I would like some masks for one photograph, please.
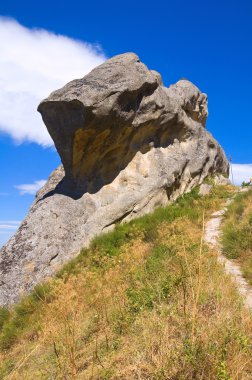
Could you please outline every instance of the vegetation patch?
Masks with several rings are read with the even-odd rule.
[[[252,286],[252,188],[250,190],[237,194],[233,202],[229,205],[228,210],[225,216],[225,222],[223,226],[223,233],[222,242],[224,254],[230,259],[238,261],[241,267],[244,276]]]
[[[203,244],[202,238],[204,223],[213,212],[222,207],[224,200],[234,192],[232,187],[214,187],[209,196],[199,198],[197,190],[182,197],[175,203],[129,223],[116,226],[114,231],[95,239],[88,249],[83,250],[78,257],[67,264],[52,281],[35,289],[33,293],[9,311],[2,309],[1,328],[0,378],[23,379],[125,379],[160,379],[248,379],[252,376],[251,355],[251,316],[244,309],[232,283],[217,261],[216,254]]]

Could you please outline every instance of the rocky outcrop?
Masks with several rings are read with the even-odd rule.
[[[38,108],[58,151],[63,164],[52,173],[47,183],[39,192],[26,218],[15,235],[1,251],[0,272],[0,304],[5,305],[13,303],[24,293],[30,290],[36,284],[54,273],[62,264],[76,255],[80,248],[87,246],[93,237],[112,228],[116,223],[134,218],[151,211],[158,206],[165,205],[204,180],[209,174],[218,173],[228,174],[228,164],[222,149],[205,128],[207,113],[207,96],[189,81],[182,80],[167,88],[163,86],[161,76],[156,72],[148,69],[135,54],[130,53],[114,57],[92,71],[82,79],[72,81],[61,89],[54,92],[40,104]]]

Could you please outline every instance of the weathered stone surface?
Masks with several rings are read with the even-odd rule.
[[[81,247],[87,246],[93,237],[112,228],[118,222],[131,219],[151,211],[156,207],[174,201],[177,197],[203,181],[209,173],[228,173],[228,164],[224,152],[205,127],[207,115],[207,96],[189,81],[183,80],[168,88],[163,86],[160,74],[147,68],[134,53],[129,53],[114,57],[95,69],[85,77],[71,82],[61,89],[54,92],[40,104],[38,109],[54,141],[63,165],[53,172],[45,186],[39,191],[29,212],[16,234],[1,250],[0,261],[0,304],[6,305],[15,302],[24,293],[30,290],[36,284],[51,275],[65,262],[76,255]]]
[[[211,191],[213,186],[208,184],[204,184],[204,183],[200,185],[199,190],[199,195],[203,196],[208,195]]]
[[[217,174],[216,176],[215,174],[214,180],[214,184],[217,185],[231,185],[231,182],[228,177],[226,177],[221,174]]]

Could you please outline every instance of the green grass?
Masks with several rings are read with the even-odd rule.
[[[213,204],[220,202],[228,196],[229,192],[224,187],[214,187],[210,195],[205,197],[199,197],[197,187],[189,193],[179,198],[176,203],[163,208],[159,208],[152,213],[132,221],[128,223],[118,224],[113,231],[95,238],[91,243],[90,248],[82,250],[78,256],[66,264],[56,275],[56,279],[48,283],[37,286],[31,294],[23,298],[20,303],[15,306],[9,311],[5,309],[0,309],[0,350],[5,351],[10,349],[13,345],[32,324],[35,332],[39,328],[38,323],[40,308],[44,303],[50,303],[53,298],[53,288],[58,279],[64,279],[66,282],[70,275],[77,275],[86,267],[94,271],[105,271],[110,267],[114,265],[114,258],[120,255],[122,245],[133,240],[142,233],[144,241],[154,243],[158,236],[157,229],[162,222],[171,222],[178,218],[185,217],[200,224],[202,221],[202,210],[211,211]],[[150,288],[145,284],[138,289],[134,284],[134,289],[129,289],[128,294],[132,309],[139,310],[145,305],[151,306],[155,301],[155,297]],[[166,254],[166,250],[162,247],[158,247],[153,253],[146,265],[147,277],[150,283],[152,275],[158,276],[159,269],[162,262],[161,256]],[[160,295],[167,296],[170,288],[179,280],[172,277],[167,280],[159,279]]]
[[[144,267],[144,268],[136,272],[131,280],[131,284],[127,291],[127,299],[128,297],[130,311],[134,314],[146,309],[152,309],[155,304],[159,303],[173,293],[177,285],[181,285],[181,274],[166,273],[163,269],[164,260],[170,259],[168,258],[175,253],[170,247],[160,245],[152,249]]]
[[[11,359],[6,360],[3,364],[1,362],[0,367],[0,378],[1,380],[5,378],[13,369],[15,365],[13,360]]]
[[[56,276],[60,278],[79,273],[83,266],[92,266],[95,268],[107,268],[103,258],[119,256],[122,245],[135,239],[139,234],[143,234],[145,241],[152,242],[157,238],[157,227],[164,221],[171,222],[177,218],[185,216],[189,217],[192,220],[196,220],[202,217],[200,207],[192,207],[194,202],[205,203],[207,208],[208,200],[210,204],[213,195],[209,196],[209,201],[207,198],[203,199],[198,194],[198,189],[196,188],[189,193],[179,198],[177,202],[164,208],[158,208],[152,213],[131,221],[128,223],[117,224],[114,230],[108,233],[95,237],[91,243],[89,249],[83,249],[77,257],[68,263],[60,270]],[[223,197],[227,196],[228,194],[224,192]]]
[[[222,238],[223,252],[228,258],[237,260],[240,264],[244,275],[252,285],[252,190],[249,191],[238,194],[233,202],[229,206],[225,218],[225,222],[223,226],[223,234]]]
[[[0,380],[9,376],[14,380],[78,378],[93,379],[150,379],[163,380],[206,379],[229,380],[252,374],[250,359],[251,354],[250,323],[234,288],[222,268],[217,262],[215,253],[201,244],[203,213],[206,219],[215,211],[222,207],[223,201],[231,194],[225,187],[214,187],[208,196],[200,198],[196,189],[179,199],[175,204],[158,209],[154,213],[124,224],[118,224],[113,232],[95,238],[88,249],[83,249],[79,256],[67,263],[52,281],[35,288],[33,292],[10,310],[0,309],[0,339],[2,352],[0,356]],[[237,209],[236,215],[243,217],[245,208]]]
[[[41,304],[45,302],[50,302],[52,299],[51,291],[51,287],[49,283],[44,284],[36,286],[31,294],[23,298],[18,304],[13,307],[10,311],[4,308],[0,308],[0,350],[4,351],[9,349],[17,340],[19,336],[26,328],[30,328],[30,322],[32,318],[33,324],[36,329],[35,318],[36,312]]]
[[[0,308],[0,332],[3,327],[3,326],[8,320],[10,316],[10,313],[8,309],[1,307]]]

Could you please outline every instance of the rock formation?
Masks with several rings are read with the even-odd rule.
[[[46,185],[37,193],[36,198],[28,214],[15,235],[2,249],[0,255],[0,304],[7,305],[17,301],[23,293],[30,291],[33,286],[54,273],[62,264],[76,255],[81,248],[87,246],[93,237],[112,228],[116,223],[128,220],[152,211],[155,207],[167,204],[203,181],[206,176],[215,173],[228,173],[228,164],[224,152],[205,127],[207,115],[207,96],[189,81],[181,80],[168,88],[163,86],[161,76],[156,72],[148,69],[135,54],[129,53],[114,57],[96,68],[83,78],[71,82],[42,101],[38,108],[58,151],[63,164],[52,173]]]

